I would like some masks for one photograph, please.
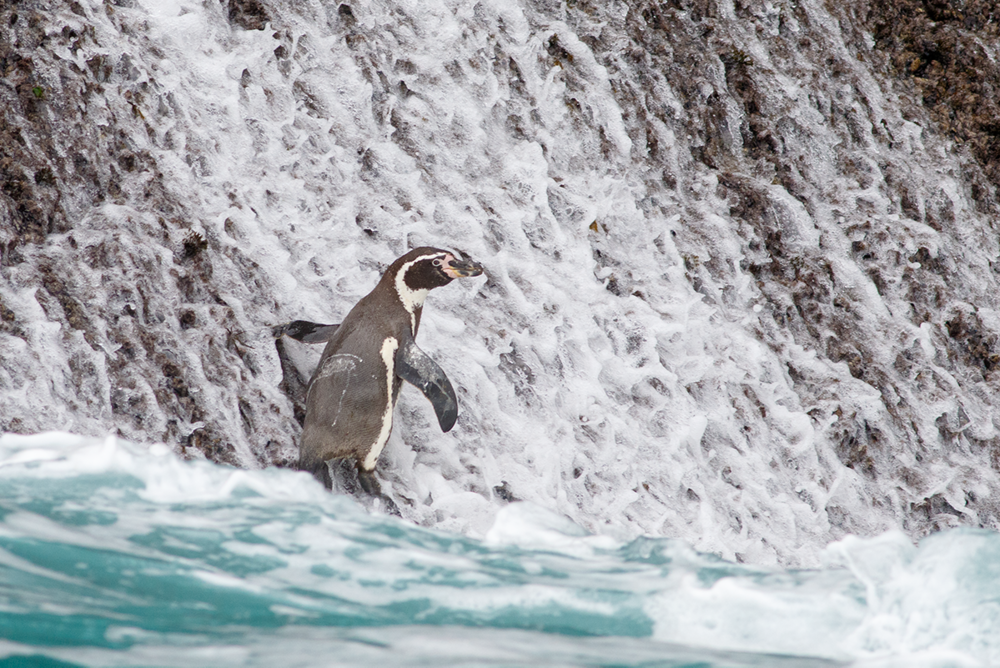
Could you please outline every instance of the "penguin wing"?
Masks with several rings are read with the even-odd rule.
[[[397,351],[395,358],[395,371],[396,375],[420,389],[433,406],[442,431],[447,432],[455,425],[458,413],[457,398],[450,382],[441,367],[417,346],[411,337],[407,337]]]
[[[326,325],[302,320],[296,320],[272,328],[273,338],[279,338],[283,335],[305,343],[324,343],[332,339],[339,327],[339,324]]]

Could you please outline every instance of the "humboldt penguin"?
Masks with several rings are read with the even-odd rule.
[[[339,461],[355,465],[360,486],[371,495],[381,494],[373,470],[391,431],[393,414],[402,379],[418,387],[431,403],[443,432],[449,431],[456,422],[458,412],[456,394],[442,368],[414,344],[425,298],[430,289],[446,285],[456,278],[482,275],[482,265],[442,249],[423,247],[411,250],[390,265],[375,288],[360,300],[339,325],[323,325],[299,320],[274,329],[274,333],[310,343],[327,342],[319,362],[307,387],[299,466],[331,489],[330,463]]]

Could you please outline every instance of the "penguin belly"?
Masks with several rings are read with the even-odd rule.
[[[356,462],[360,470],[371,471],[391,433],[393,414],[400,383],[395,374],[394,361],[398,340],[388,336],[377,349],[361,350],[335,346],[331,341],[318,365],[308,391],[300,457],[300,469],[316,472],[318,467],[333,459],[350,459]]]

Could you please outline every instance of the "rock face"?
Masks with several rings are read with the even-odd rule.
[[[998,411],[997,164],[998,16],[990,3],[926,2],[850,3],[677,0],[645,2],[322,3],[272,0],[64,2],[22,0],[0,8],[0,423],[6,431],[66,430],[166,442],[183,454],[246,467],[286,465],[296,459],[299,421],[269,328],[296,317],[335,323],[405,248],[425,244],[457,247],[486,264],[488,279],[433,295],[425,311],[420,344],[441,362],[458,388],[462,414],[455,430],[442,436],[418,394],[406,395],[379,474],[406,518],[446,528],[482,533],[500,504],[527,499],[556,509],[591,530],[675,536],[733,559],[812,564],[824,544],[843,535],[901,528],[916,537],[949,525],[999,526]],[[305,372],[318,353],[300,345],[293,352]]]
[[[199,225],[196,187],[168,176],[174,161],[188,161],[192,175],[206,168],[194,127],[202,110],[186,110],[156,81],[158,75],[170,78],[152,40],[142,38],[141,11],[130,3],[109,4],[22,2],[7,6],[0,20],[9,27],[0,46],[4,79],[0,139],[3,149],[3,196],[0,211],[3,275],[3,428],[20,433],[62,428],[91,434],[113,431],[141,441],[161,440],[222,462],[249,465],[287,461],[294,424],[283,412],[284,398],[267,376],[268,363],[243,341],[253,326],[242,311],[260,299],[273,307],[275,296],[256,289],[261,277],[253,260],[232,248],[223,248]]]

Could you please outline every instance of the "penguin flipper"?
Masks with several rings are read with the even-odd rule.
[[[457,398],[450,382],[441,367],[417,346],[411,337],[398,348],[395,359],[395,369],[396,375],[420,389],[433,406],[442,431],[447,432],[455,425],[458,413]]]
[[[275,338],[279,338],[283,335],[305,343],[325,343],[333,338],[339,328],[339,324],[326,325],[302,320],[296,320],[272,328],[272,334]]]

